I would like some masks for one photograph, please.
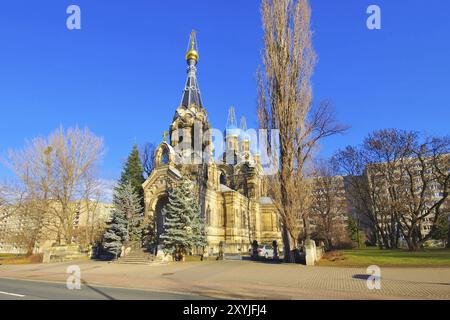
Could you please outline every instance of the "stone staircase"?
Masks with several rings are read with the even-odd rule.
[[[146,265],[154,264],[159,262],[154,255],[146,251],[146,249],[142,248],[138,248],[131,250],[131,252],[127,255],[118,259],[115,263],[122,264]]]

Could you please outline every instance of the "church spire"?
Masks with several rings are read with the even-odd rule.
[[[243,115],[241,118],[240,125],[242,131],[247,131],[247,128],[246,119]]]
[[[247,132],[247,124],[246,119],[243,115],[241,118],[240,125],[240,140],[247,141],[251,140],[250,139],[249,134]]]
[[[186,54],[186,59],[188,66],[188,76],[184,90],[182,98],[181,105],[187,108],[194,104],[195,105],[201,108],[203,108],[201,97],[196,75],[196,66],[199,58],[198,49],[196,41],[196,35],[195,31],[192,31],[190,37],[189,43],[188,50]]]
[[[226,128],[229,129],[236,129],[237,127],[237,125],[235,113],[235,109],[232,105],[229,109],[228,115],[227,126]]]

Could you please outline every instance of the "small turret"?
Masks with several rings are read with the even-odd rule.
[[[238,149],[238,139],[240,132],[239,127],[238,129],[236,121],[235,110],[233,106],[229,108],[228,118],[225,133],[226,142],[226,146],[227,150],[233,150],[237,151]]]
[[[250,137],[248,133],[247,132],[247,128],[246,119],[245,117],[241,117],[239,141],[240,151],[248,153],[250,150]]]

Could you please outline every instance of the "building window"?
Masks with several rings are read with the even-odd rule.
[[[224,173],[222,172],[220,176],[220,184],[225,185],[226,185],[226,177]]]
[[[167,149],[165,148],[164,148],[162,153],[161,160],[161,164],[166,165],[169,163],[169,153]]]

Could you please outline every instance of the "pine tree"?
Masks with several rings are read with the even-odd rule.
[[[130,183],[121,188],[121,196],[122,194],[121,202],[122,210],[125,212],[128,223],[128,227],[129,241],[134,242],[140,242],[142,238],[143,226],[143,209],[140,202],[140,198]]]
[[[140,199],[129,182],[125,185],[117,188],[115,190],[113,202],[114,206],[112,214],[112,219],[108,222],[107,229],[104,235],[103,247],[104,247],[106,251],[112,254],[117,258],[120,253],[122,246],[129,241],[140,241],[142,234],[142,221],[143,217],[142,212],[142,208],[140,204]]]
[[[128,228],[128,220],[126,214],[122,208],[121,201],[122,196],[119,191],[115,191],[114,200],[113,198],[114,207],[112,211],[112,215],[111,219],[107,224],[106,231],[103,237],[103,247],[107,252],[111,254],[116,258],[120,255],[123,244],[129,239]]]
[[[203,220],[200,216],[200,212],[196,193],[193,189],[193,185],[191,181],[187,179],[183,179],[181,183],[177,188],[173,188],[169,193],[169,203],[164,207],[163,212],[165,219],[164,226],[165,230],[161,237],[165,252],[171,254],[175,260],[179,260],[196,246],[206,246],[206,240],[205,225]]]
[[[128,220],[128,226],[130,234],[130,241],[139,242],[143,239],[143,230],[144,200],[144,193],[142,185],[145,180],[143,174],[143,166],[140,158],[138,149],[136,145],[134,145],[130,154],[125,164],[116,189],[117,191],[124,190],[128,193],[129,201],[133,202],[128,204],[134,209],[130,209],[131,211],[135,210],[139,210],[139,213],[127,214],[126,217]],[[130,184],[132,190],[128,190]]]
[[[190,216],[191,238],[191,247],[203,248],[203,247],[207,246],[206,233],[206,225],[205,220],[200,214],[200,207],[198,201],[198,196],[192,196],[188,200],[190,203],[189,207],[193,209],[189,211]]]
[[[143,173],[144,169],[140,158],[138,149],[136,145],[134,145],[130,154],[124,166],[118,185],[119,188],[129,183],[131,184],[134,190],[137,194],[141,200],[141,205],[143,208],[143,198],[144,192],[142,186],[145,180]]]

